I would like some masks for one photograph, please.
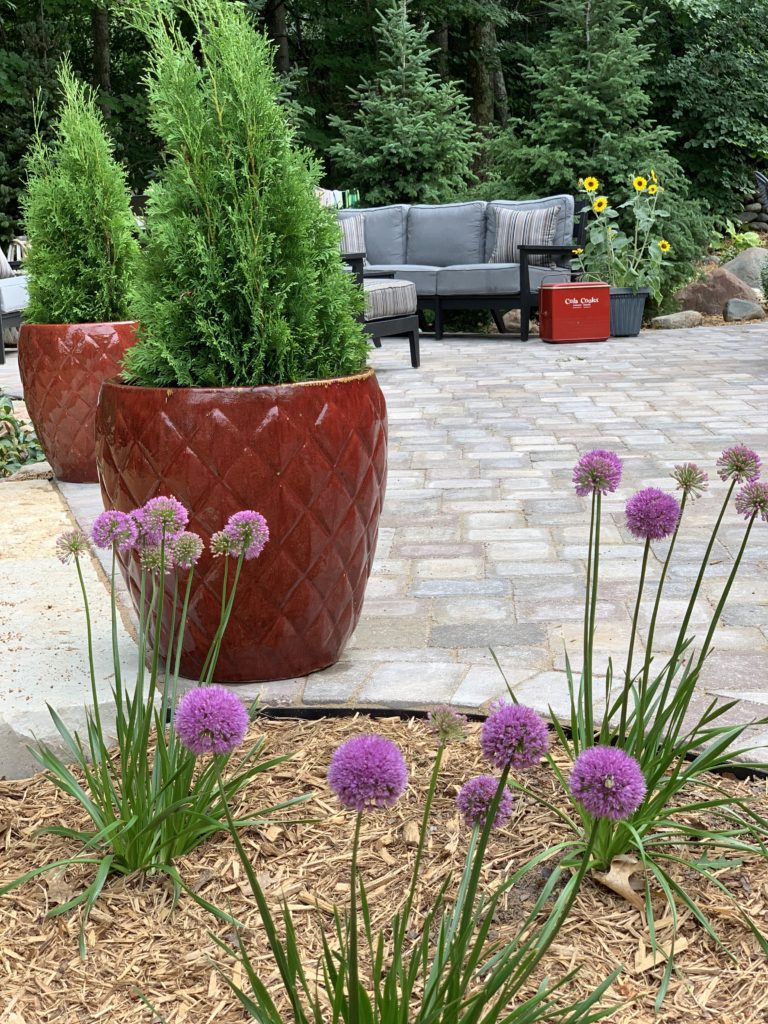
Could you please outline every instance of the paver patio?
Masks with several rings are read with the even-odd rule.
[[[713,466],[722,449],[738,441],[755,448],[768,460],[768,328],[762,324],[653,332],[604,344],[560,346],[493,338],[422,339],[422,368],[409,368],[405,343],[391,338],[370,355],[388,402],[390,429],[389,478],[377,556],[360,623],[339,664],[307,678],[238,688],[243,696],[259,692],[269,704],[411,708],[444,701],[478,709],[507,691],[488,648],[493,648],[519,701],[563,713],[566,708],[565,649],[578,666],[589,503],[573,494],[570,471],[579,454],[595,446],[615,450],[625,462],[620,492],[605,499],[596,665],[602,671],[610,654],[623,664],[642,549],[623,526],[623,503],[634,490],[646,486],[673,487],[667,473],[676,462],[696,461],[710,473],[711,491],[687,510],[657,632],[657,650],[672,640],[723,493]],[[700,682],[700,705],[712,694],[742,699],[730,715],[742,721],[768,715],[768,524],[758,523]],[[708,621],[743,533],[745,523],[733,511],[724,521],[693,619],[693,628]],[[96,485],[64,485],[62,495],[85,528],[101,508]],[[753,738],[768,759],[768,725],[756,728]],[[14,378],[11,362],[0,370],[0,385]],[[28,642],[39,651],[46,646],[46,636],[34,635]]]

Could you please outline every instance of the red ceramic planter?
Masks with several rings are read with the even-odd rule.
[[[207,542],[233,512],[252,508],[266,516],[271,537],[259,559],[244,563],[240,584],[216,671],[217,682],[263,681],[302,676],[334,664],[357,623],[375,550],[386,479],[387,424],[385,400],[372,370],[358,376],[299,384],[244,388],[146,388],[109,381],[102,388],[97,414],[97,458],[105,507],[129,511],[157,495],[174,495],[190,510],[191,526]],[[196,570],[181,666],[182,675],[197,678],[218,622],[223,564],[205,552]],[[123,568],[135,602],[138,598],[138,563],[130,558]],[[160,646],[164,655],[171,602],[165,608]]]
[[[73,482],[97,482],[94,423],[97,400],[102,382],[120,372],[123,354],[135,341],[137,324],[133,322],[79,324],[22,324],[18,344],[18,356],[26,406],[45,454],[57,479]]]

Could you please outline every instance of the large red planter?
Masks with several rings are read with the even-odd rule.
[[[302,676],[335,663],[357,623],[375,551],[386,476],[387,425],[385,400],[372,370],[358,376],[298,384],[245,388],[146,388],[109,381],[102,388],[97,414],[97,458],[105,507],[129,511],[157,494],[174,495],[190,510],[190,527],[207,542],[233,512],[252,508],[266,516],[271,537],[259,559],[245,563],[215,677],[218,682],[262,681]],[[223,564],[205,552],[196,570],[181,666],[182,675],[197,678],[218,622]],[[123,568],[135,602],[138,597],[139,567],[134,557]],[[164,654],[171,603],[165,608],[160,647]]]
[[[26,406],[45,454],[57,479],[73,482],[97,482],[94,423],[98,394],[103,381],[119,373],[124,352],[135,342],[137,324],[133,322],[78,324],[22,324],[18,344],[18,358]]]

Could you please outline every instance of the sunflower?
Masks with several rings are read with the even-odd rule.
[[[646,190],[648,183],[646,179],[638,174],[633,180],[633,185],[636,191],[641,192]]]
[[[583,248],[575,248],[572,250],[572,254],[577,256],[583,254]]]
[[[661,239],[657,244],[662,253],[666,253],[671,250],[671,245],[666,239]]]
[[[606,209],[608,205],[608,201],[606,197],[602,196],[597,198],[593,201],[592,208],[595,213],[601,213]]]
[[[599,184],[598,180],[594,177],[587,177],[583,183],[584,189],[588,192],[594,192],[598,190]]]
[[[656,184],[658,183],[658,179],[654,169],[651,169],[650,173],[653,183]]]
[[[655,184],[650,184],[647,189],[648,195],[655,195],[658,190],[658,186]]]

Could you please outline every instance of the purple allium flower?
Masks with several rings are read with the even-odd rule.
[[[547,723],[532,709],[518,704],[506,704],[498,702],[483,724],[481,732],[481,747],[484,755],[499,769],[504,769],[510,766],[519,769],[530,767],[538,763],[547,750],[549,742]]]
[[[627,527],[634,537],[649,540],[660,540],[672,534],[677,526],[681,513],[681,507],[674,497],[656,488],[651,487],[638,492],[627,501],[625,508]]]
[[[760,476],[761,464],[761,459],[755,451],[742,444],[737,444],[723,451],[716,463],[718,474],[723,481],[731,479],[738,483],[745,483],[756,479]]]
[[[676,464],[671,474],[672,479],[676,481],[678,490],[682,490],[684,494],[690,496],[692,500],[700,496],[708,486],[708,475],[694,463]]]
[[[246,733],[249,721],[248,711],[240,699],[224,687],[215,685],[197,687],[188,691],[179,701],[175,716],[175,729],[182,743],[194,754],[227,754],[234,750],[242,741]]]
[[[58,558],[63,563],[68,563],[72,558],[77,559],[82,554],[88,550],[87,538],[79,529],[74,529],[60,534],[57,538],[55,544]]]
[[[203,542],[201,537],[195,533],[186,531],[171,540],[169,551],[174,566],[183,569],[189,569],[198,562],[203,550]]]
[[[456,798],[456,804],[467,825],[471,827],[485,825],[491,804],[499,786],[499,778],[489,775],[481,775],[472,778],[463,785]],[[509,820],[512,811],[513,799],[509,790],[505,785],[496,813],[492,828],[500,828]]]
[[[91,532],[92,540],[97,547],[106,549],[116,545],[119,550],[124,551],[130,548],[136,543],[138,536],[138,528],[135,520],[131,515],[115,510],[107,510],[99,515],[94,522]]]
[[[735,501],[736,511],[746,519],[750,519],[754,516],[758,516],[768,523],[768,483],[757,480],[752,480],[744,485],[737,493]]]
[[[628,818],[635,812],[642,802],[646,792],[646,783],[638,762],[618,747],[596,746],[584,750],[575,760],[569,782],[571,793],[594,818],[609,818],[616,821]]]
[[[330,787],[340,801],[347,809],[359,812],[372,808],[392,806],[405,789],[408,781],[408,772],[401,752],[394,743],[378,735],[365,735],[351,738],[337,748],[332,757],[327,776]]]
[[[459,714],[448,705],[441,705],[428,713],[427,717],[428,723],[433,732],[437,735],[442,746],[451,740],[463,740],[466,735],[465,731],[467,720],[466,716]]]
[[[260,555],[269,538],[269,529],[266,521],[260,513],[250,510],[244,510],[231,515],[223,529],[214,534],[211,540],[211,550],[215,556],[222,555],[238,558],[242,554],[246,560],[254,559]]]
[[[135,515],[140,521],[148,538],[152,537],[157,538],[154,542],[159,544],[163,536],[167,539],[177,536],[183,531],[189,520],[187,509],[174,496],[158,496],[147,501],[145,505],[136,511]]]
[[[591,450],[580,457],[573,470],[573,482],[577,495],[584,496],[599,492],[603,494],[615,491],[621,481],[622,461],[615,453],[605,450]]]

